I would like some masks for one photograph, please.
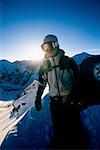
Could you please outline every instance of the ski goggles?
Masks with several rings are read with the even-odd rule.
[[[42,50],[45,52],[47,52],[49,49],[49,51],[53,51],[57,46],[58,48],[58,42],[47,42],[49,43],[45,43],[41,45]]]

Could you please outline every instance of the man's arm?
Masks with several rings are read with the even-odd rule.
[[[36,98],[35,103],[36,110],[40,110],[41,108],[41,99],[42,95],[47,83],[47,77],[45,71],[43,67],[43,65],[42,65],[39,70],[39,77],[38,81],[40,82],[38,89]]]

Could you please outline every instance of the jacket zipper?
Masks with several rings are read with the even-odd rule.
[[[60,91],[58,81],[56,68],[55,66],[54,68],[55,70],[56,81],[57,83],[58,94],[60,97]],[[54,58],[52,57],[54,64],[56,66],[56,64]]]

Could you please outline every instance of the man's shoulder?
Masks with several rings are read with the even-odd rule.
[[[73,58],[65,55],[64,57],[65,59],[66,60],[73,64],[73,65],[76,64],[76,63]]]
[[[70,69],[72,69],[75,75],[75,77],[78,73],[78,67],[76,63],[73,58],[65,55],[63,59],[60,61],[62,61],[67,64]]]
[[[76,63],[74,62],[73,58],[70,57],[66,55],[64,55],[63,58],[60,59],[60,61],[64,63],[68,63],[69,65],[73,64],[72,65]]]
[[[50,63],[48,59],[43,59],[42,64],[41,62],[40,69],[39,70],[40,74],[46,73],[48,69],[48,68],[50,65]]]

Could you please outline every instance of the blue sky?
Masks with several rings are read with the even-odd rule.
[[[37,59],[43,58],[43,53],[40,47],[41,44],[45,35],[50,34],[54,34],[58,37],[60,46],[60,48],[64,49],[66,53],[68,56],[72,56],[78,53],[80,53],[84,51],[89,53],[92,54],[100,54],[100,1],[98,0],[1,0],[0,3],[0,59],[7,59],[11,61],[19,60],[32,59],[32,60]]]

